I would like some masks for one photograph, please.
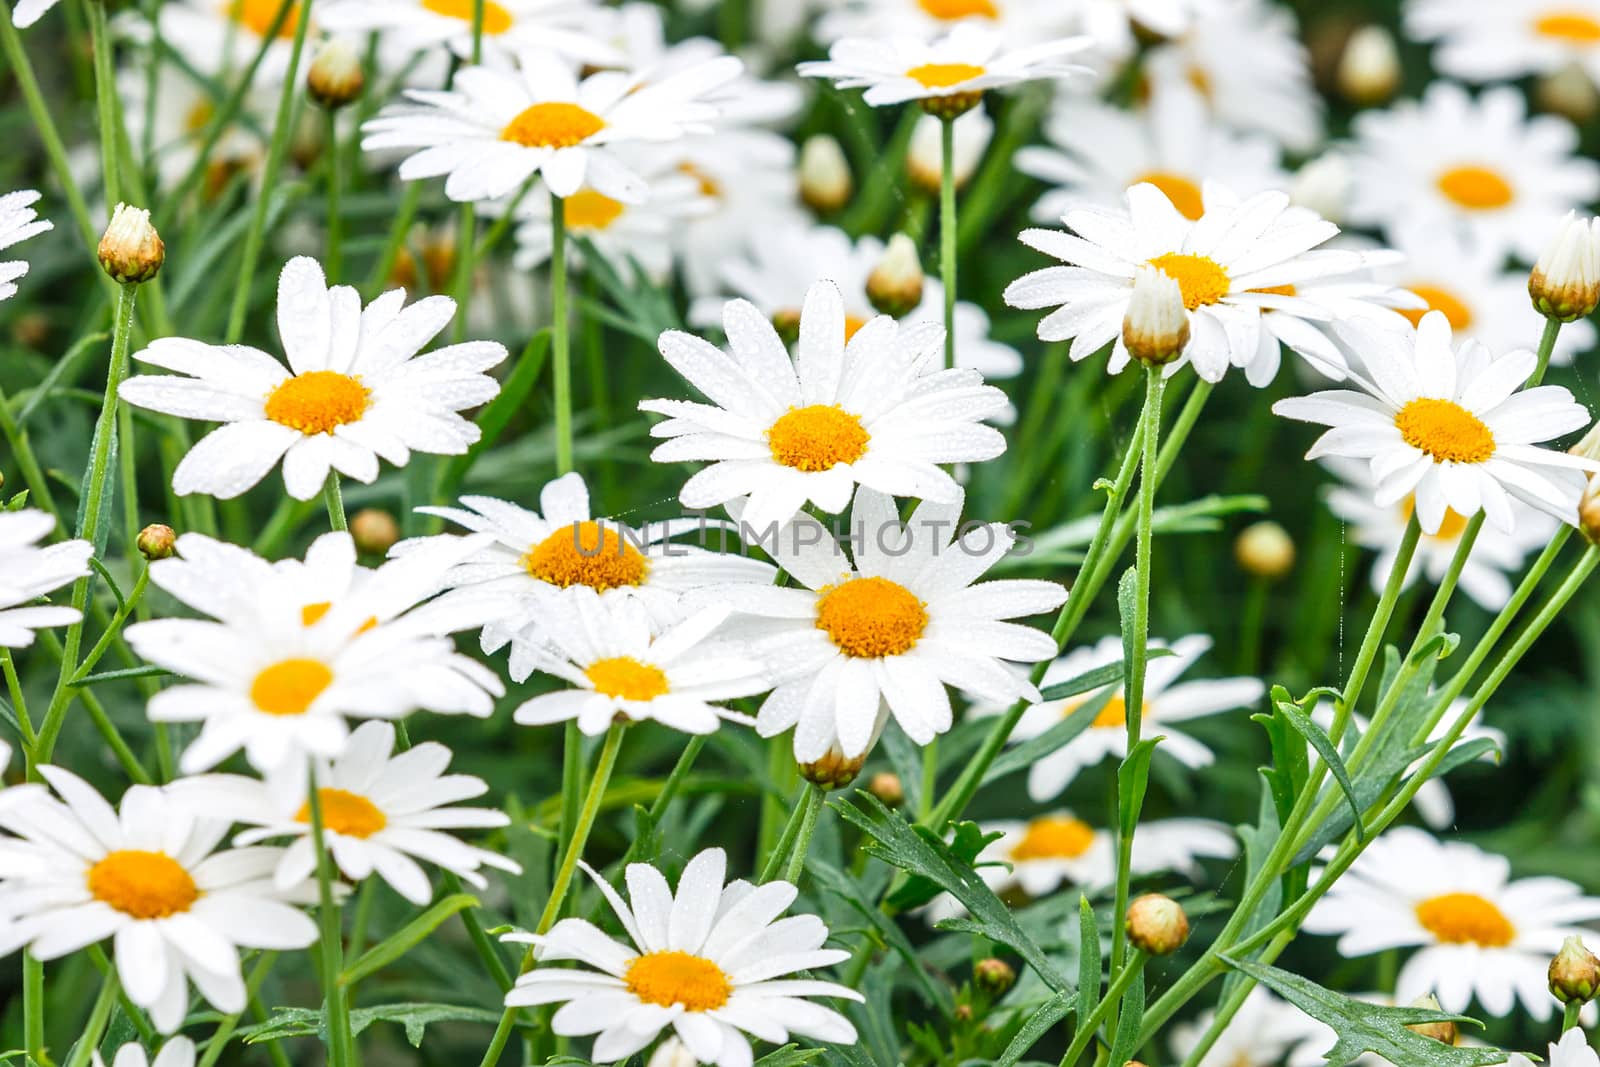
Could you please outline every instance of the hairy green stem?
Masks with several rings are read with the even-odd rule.
[[[347,1067],[351,1064],[353,1039],[345,990],[339,980],[343,966],[339,908],[333,897],[334,872],[324,835],[325,823],[315,765],[309,769],[308,804],[318,883],[321,975],[329,1061],[331,1067]]]
[[[341,485],[338,472],[330,469],[325,482],[323,495],[332,530],[341,532],[349,530],[343,502]]]
[[[1073,1040],[1060,1061],[1060,1067],[1074,1067],[1112,1009],[1121,999],[1135,978],[1142,972],[1149,958],[1144,951],[1136,949],[1120,972],[1116,972],[1116,976],[1107,989],[1105,995],[1092,1012],[1085,1019],[1081,1015]]]
[[[956,348],[954,318],[957,287],[957,229],[956,184],[954,176],[954,116],[946,116],[941,119],[941,176],[940,195],[941,213],[940,222],[941,268],[944,302],[945,348],[945,369],[956,366]]]

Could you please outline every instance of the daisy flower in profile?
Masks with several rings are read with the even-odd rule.
[[[189,981],[220,1013],[242,1012],[247,1000],[238,949],[303,949],[317,939],[316,924],[290,902],[314,900],[314,889],[279,890],[270,878],[281,851],[265,847],[216,851],[228,823],[199,818],[160,788],[135,785],[124,794],[118,812],[83,780],[59,767],[43,766],[40,771],[60,799],[41,792],[25,804],[0,808],[0,827],[15,836],[0,838],[0,906],[8,918],[0,952],[26,946],[38,959],[53,960],[112,937],[117,973],[128,999],[147,1011],[158,1029],[169,1034],[181,1026],[187,1010]]]
[[[819,19],[815,29],[817,39],[829,43],[845,37],[859,38],[910,37],[928,40],[944,35],[962,25],[971,24],[999,30],[1010,43],[1030,43],[1066,33],[1072,20],[1069,7],[1054,0],[842,0],[823,5],[834,8]]]
[[[1419,101],[1403,101],[1387,111],[1365,111],[1355,118],[1350,221],[1393,229],[1407,223],[1454,229],[1498,255],[1514,254],[1533,262],[1567,213],[1600,197],[1600,163],[1578,156],[1578,132],[1567,120],[1551,115],[1528,117],[1522,93],[1509,87],[1490,89],[1474,100],[1461,85],[1436,80]]]
[[[1151,649],[1168,649],[1173,654],[1152,658],[1148,665],[1142,714],[1144,736],[1164,735],[1157,751],[1174,757],[1192,770],[1209,766],[1215,759],[1208,747],[1173,726],[1188,720],[1252,706],[1265,694],[1265,685],[1254,677],[1178,681],[1213,645],[1209,637],[1191,634],[1170,643],[1152,639]],[[1011,737],[1012,744],[1036,737],[1091,702],[1104,702],[1090,726],[1065,745],[1033,763],[1028,772],[1028,794],[1035,802],[1045,802],[1061,794],[1082,770],[1108,758],[1121,759],[1126,753],[1126,708],[1121,684],[1064,699],[1038,703],[1026,710]],[[1052,662],[1040,684],[1046,688],[1123,660],[1121,638],[1112,635],[1091,646],[1083,646]]]
[[[589,736],[601,734],[619,717],[632,721],[654,720],[686,733],[707,734],[715,731],[721,718],[748,724],[750,720],[715,703],[764,692],[771,687],[766,666],[737,645],[712,637],[730,609],[714,606],[698,611],[655,636],[644,608],[637,600],[603,601],[592,589],[578,588],[546,599],[544,631],[550,646],[540,657],[538,669],[570,683],[574,688],[533,697],[517,708],[512,719],[521,725],[543,725],[572,720]]]
[[[864,101],[875,108],[918,100],[928,112],[952,118],[975,105],[985,91],[1037,80],[1093,74],[1089,68],[1065,62],[1068,57],[1081,54],[1091,46],[1087,38],[1062,38],[1008,50],[1002,32],[963,22],[942,37],[929,43],[914,37],[841,39],[832,45],[827,61],[802,62],[797,69],[802,76],[831,79],[838,88],[865,88]]]
[[[747,300],[730,301],[723,310],[728,353],[690,334],[671,330],[659,338],[662,357],[713,403],[664,399],[644,400],[639,408],[670,417],[652,428],[652,437],[668,438],[651,453],[655,462],[712,461],[685,483],[679,498],[687,508],[709,508],[748,495],[742,522],[758,533],[785,521],[808,502],[832,514],[844,510],[857,483],[883,492],[946,504],[960,501],[961,487],[938,465],[984,461],[1004,452],[1004,436],[980,421],[1005,409],[1006,395],[968,368],[942,369],[943,329],[932,325],[903,327],[885,315],[872,320],[850,335],[839,287],[825,280],[809,288],[797,325],[799,339],[793,357],[767,316]]]
[[[765,738],[793,729],[795,760],[811,764],[836,749],[847,760],[866,754],[891,714],[914,743],[925,744],[951,727],[952,713],[947,684],[995,704],[1039,697],[1036,689],[1004,664],[1045,661],[1057,651],[1049,634],[1008,620],[1055,610],[1067,593],[1057,583],[1034,580],[977,581],[1009,552],[1015,537],[1005,524],[960,523],[962,498],[946,503],[924,500],[904,523],[892,498],[864,485],[856,494],[850,517],[853,561],[821,523],[802,513],[763,544],[797,584],[786,588],[728,587],[707,592],[708,600],[734,608],[737,631],[768,664],[778,685],[760,708],[756,729]]]
[[[390,290],[362,310],[359,293],[351,286],[328,286],[320,264],[299,256],[285,266],[280,277],[277,318],[288,367],[266,353],[243,345],[218,346],[182,338],[158,338],[133,359],[185,375],[136,376],[122,383],[118,395],[130,404],[171,415],[224,423],[191,448],[173,474],[173,490],[179,495],[202,493],[229,500],[254,486],[281,460],[286,491],[298,500],[309,500],[322,490],[331,470],[368,484],[378,476],[380,457],[403,467],[413,451],[447,455],[463,454],[481,436],[478,427],[458,413],[494,398],[500,385],[484,372],[507,358],[505,346],[491,341],[468,342],[417,355],[450,321],[457,307],[449,297],[433,296],[406,308],[404,290]]]
[[[1576,1026],[1565,1031],[1558,1042],[1549,1044],[1548,1054],[1544,1061],[1544,1067],[1600,1067],[1600,1056],[1589,1044],[1583,1029]],[[1514,1052],[1507,1061],[1507,1067],[1535,1067],[1529,1057]]]
[[[515,70],[471,66],[456,72],[451,91],[407,90],[408,103],[390,107],[363,125],[363,150],[417,150],[400,164],[399,176],[407,181],[446,176],[445,195],[456,201],[491,200],[511,193],[537,173],[553,193],[566,198],[587,186],[616,200],[638,204],[646,194],[645,182],[612,151],[620,143],[669,141],[691,132],[706,132],[718,111],[703,98],[739,75],[743,65],[733,57],[717,56],[644,86],[632,74],[602,70],[579,81],[569,66],[547,50],[521,52]]]
[[[4,249],[53,228],[53,223],[48,220],[39,219],[33,206],[42,195],[31,189],[0,195],[0,249]],[[0,261],[0,300],[8,299],[16,294],[18,287],[16,283],[28,273],[29,265],[25,260]]]
[[[1547,74],[1575,64],[1600,82],[1600,3],[1595,0],[1408,0],[1403,9],[1406,34],[1414,40],[1437,43],[1432,62],[1442,74],[1473,83],[1514,80],[1528,74]]]
[[[171,1038],[164,1043],[154,1058],[150,1058],[142,1046],[136,1041],[127,1042],[120,1046],[114,1054],[111,1067],[194,1067],[196,1048],[190,1038],[180,1035]],[[91,1055],[92,1067],[106,1067],[98,1048]]]
[[[55,529],[55,522],[46,512],[30,509],[13,512],[0,512],[0,647],[21,648],[31,646],[37,629],[73,624],[81,619],[81,613],[71,607],[32,604],[36,599],[91,573],[89,563],[94,547],[81,539],[43,547],[39,543]]]
[[[486,866],[520,874],[520,866],[493,852],[467,845],[445,831],[466,828],[497,828],[509,825],[509,817],[496,809],[455,806],[456,802],[485,794],[489,786],[471,775],[443,774],[453,754],[437,742],[422,743],[396,754],[394,725],[370,720],[352,732],[342,756],[317,770],[318,794],[328,852],[345,877],[358,883],[375,872],[405,898],[421,906],[433,898],[431,882],[418,860],[449,870],[480,890],[488,884],[479,871]],[[293,842],[278,855],[274,883],[282,890],[315,878],[316,856],[311,837],[311,813],[307,797],[279,796],[257,779],[234,775],[199,775],[176,780],[168,791],[196,813],[253,826],[235,837],[235,844],[243,846],[292,837]]]
[[[19,28],[26,28],[32,25],[59,2],[59,0],[19,0],[13,11],[13,24]]]
[[[786,976],[843,962],[849,952],[823,948],[829,929],[811,914],[778,918],[797,898],[796,886],[781,880],[754,886],[742,880],[725,883],[726,856],[721,848],[699,852],[685,866],[675,895],[657,868],[639,863],[627,866],[628,903],[595,872],[584,864],[632,943],[618,943],[585,919],[564,918],[546,934],[511,933],[505,940],[533,944],[537,967],[520,976],[506,998],[507,1006],[563,1005],[550,1020],[553,1032],[565,1036],[597,1035],[589,1058],[600,1063],[619,1062],[639,1052],[668,1028],[698,1061],[723,1067],[749,1067],[754,1057],[746,1034],[781,1046],[793,1035],[851,1045],[858,1039],[854,1027],[838,1012],[806,999],[821,996],[863,1001],[861,994],[833,982]],[[563,960],[586,965],[580,969],[548,966]]]
[[[483,7],[482,42],[485,48],[507,55],[529,47],[547,49],[570,63],[602,65],[616,61],[619,53],[600,38],[605,10],[591,0],[485,0]],[[380,33],[387,43],[410,53],[445,45],[457,57],[470,60],[473,52],[475,0],[336,0],[317,6],[317,22],[332,33]]]
[[[1440,534],[1449,513],[1468,519],[1482,509],[1491,525],[1509,534],[1517,525],[1512,500],[1519,500],[1568,523],[1575,523],[1586,471],[1600,470],[1600,463],[1536,445],[1586,426],[1590,415],[1563,386],[1522,387],[1537,365],[1533,352],[1518,351],[1496,357],[1476,341],[1453,345],[1449,324],[1443,312],[1426,313],[1415,331],[1356,320],[1333,325],[1349,353],[1351,382],[1359,389],[1334,389],[1277,402],[1272,410],[1281,416],[1331,427],[1307,452],[1308,460],[1333,455],[1368,461],[1377,486],[1373,502],[1379,507],[1397,506],[1410,496],[1423,533]]]
[[[1238,1012],[1206,1054],[1198,1062],[1197,1067],[1263,1067],[1283,1061],[1286,1055],[1307,1043],[1327,1038],[1321,1047],[1331,1046],[1333,1039],[1332,1031],[1294,1006],[1278,998],[1265,988],[1258,985],[1248,994]],[[1215,1020],[1215,1010],[1207,1009],[1191,1021],[1174,1024],[1171,1029],[1171,1043],[1174,1059],[1184,1063],[1200,1044]],[[1326,1062],[1319,1055],[1314,1062]]]
[[[1339,935],[1338,952],[1349,959],[1394,948],[1417,948],[1402,967],[1397,980],[1396,1001],[1408,1004],[1423,994],[1434,994],[1447,1012],[1463,1013],[1474,996],[1491,1017],[1510,1015],[1518,1002],[1535,1021],[1549,1019],[1554,1001],[1547,989],[1546,968],[1566,937],[1585,933],[1577,924],[1600,918],[1600,899],[1584,896],[1578,885],[1553,876],[1512,880],[1508,860],[1461,842],[1442,842],[1420,830],[1403,826],[1376,839],[1314,907],[1304,923],[1308,933]]]

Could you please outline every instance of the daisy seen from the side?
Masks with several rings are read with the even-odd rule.
[[[1543,1059],[1544,1067],[1600,1067],[1600,1055],[1590,1045],[1582,1027],[1576,1026],[1565,1031],[1558,1042],[1549,1043],[1547,1056]],[[1525,1055],[1516,1052],[1507,1060],[1507,1067],[1534,1067],[1534,1063]]]
[[[1432,61],[1443,74],[1474,83],[1514,80],[1528,74],[1547,74],[1575,64],[1600,83],[1600,3],[1595,0],[1407,0],[1403,7],[1404,23],[1408,35],[1418,41],[1437,42]]]
[[[124,1042],[114,1053],[110,1067],[194,1067],[196,1049],[190,1038],[180,1035],[166,1040],[152,1059],[137,1041]],[[97,1048],[91,1056],[92,1067],[107,1067]]]
[[[0,647],[23,648],[32,645],[37,629],[67,625],[80,621],[81,613],[72,607],[33,603],[37,599],[91,573],[89,562],[95,551],[88,541],[74,540],[46,546],[40,543],[55,530],[55,520],[43,511],[30,509],[0,513]]]

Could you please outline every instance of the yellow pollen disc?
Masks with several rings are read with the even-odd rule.
[[[994,0],[918,0],[918,4],[924,12],[935,18],[951,20],[973,17],[996,19],[1000,18],[1000,11]]]
[[[521,557],[522,566],[532,577],[561,588],[583,585],[601,592],[617,588],[642,585],[649,571],[649,561],[639,550],[625,540],[613,529],[592,521],[587,521],[559,528]]]
[[[470,24],[474,18],[474,0],[422,0],[421,6],[426,10],[443,16],[462,20]],[[482,30],[487,35],[499,35],[510,29],[514,21],[513,16],[501,5],[493,0],[484,0]]]
[[[1422,535],[1438,542],[1454,542],[1462,535],[1469,519],[1447,508],[1436,533]],[[1401,502],[1400,509],[1402,521],[1408,523],[1415,509],[1415,495],[1409,495]]]
[[[1416,905],[1415,914],[1420,924],[1442,942],[1456,944],[1474,944],[1484,947],[1506,947],[1515,940],[1515,927],[1494,903],[1479,895],[1471,893],[1450,893],[1428,899]]]
[[[1438,398],[1420,398],[1407,403],[1394,418],[1405,442],[1433,457],[1437,462],[1482,463],[1495,454],[1495,439],[1489,427],[1474,414],[1452,401]]]
[[[1045,816],[1033,820],[1028,824],[1021,840],[1011,849],[1010,858],[1016,861],[1043,859],[1070,859],[1083,855],[1095,841],[1095,831],[1085,823],[1077,819],[1063,816]]]
[[[358,794],[335,788],[319,788],[318,794],[324,828],[346,836],[365,839],[383,830],[387,825],[387,817],[370,800]],[[298,822],[310,825],[312,821],[309,802],[303,804],[295,817]]]
[[[982,76],[986,72],[984,67],[963,63],[928,63],[906,70],[906,75],[926,88],[933,89],[948,88]]]
[[[863,317],[851,315],[847,315],[845,321],[845,336],[846,342],[850,341],[866,324],[869,320]]]
[[[1584,45],[1600,44],[1600,20],[1581,12],[1561,10],[1546,12],[1534,20],[1534,29],[1537,34],[1575,44]]]
[[[818,600],[816,626],[827,633],[837,647],[848,656],[860,658],[879,658],[904,654],[916,645],[929,621],[925,606],[913,593],[895,582],[878,577],[852,579],[835,586],[824,587]]]
[[[1453,331],[1461,332],[1473,325],[1474,317],[1469,305],[1451,291],[1436,285],[1423,283],[1406,286],[1411,292],[1426,302],[1427,307],[1418,309],[1401,309],[1400,313],[1415,325],[1419,325],[1423,316],[1431,311],[1439,311],[1445,315]]]
[[[1092,722],[1091,727],[1100,729],[1115,728],[1120,729],[1125,728],[1127,720],[1125,697],[1122,693],[1115,693],[1110,697]],[[1063,717],[1067,716],[1087,701],[1082,700],[1064,710]],[[1149,718],[1150,710],[1148,704],[1141,711],[1141,719]]]
[[[109,853],[88,869],[87,886],[92,896],[120,912],[141,920],[159,919],[188,911],[199,897],[200,892],[193,879],[183,866],[165,853],[139,850],[116,850]]]
[[[732,980],[713,961],[681,951],[660,951],[639,956],[630,963],[624,976],[626,988],[643,1002],[664,1007],[680,1005],[688,1012],[702,1012],[714,1010],[727,1004],[733,990]]]
[[[562,202],[563,217],[567,227],[573,230],[605,230],[622,215],[625,209],[622,203],[600,193],[584,189],[566,197]]]
[[[249,29],[258,36],[265,35],[271,26],[280,6],[279,0],[232,0],[231,4],[226,2],[222,6],[232,20]],[[279,38],[292,38],[303,15],[300,5],[296,3],[292,5],[278,32]]]
[[[826,471],[837,465],[854,463],[866,453],[870,437],[858,416],[847,412],[837,405],[812,405],[802,408],[792,408],[774,422],[767,432],[767,439],[774,460],[782,465],[810,473]]]
[[[669,693],[669,685],[664,672],[658,667],[625,656],[597,660],[584,671],[597,692],[609,697],[635,701],[648,701]]]
[[[1170,200],[1177,211],[1189,220],[1198,220],[1204,213],[1202,189],[1191,179],[1175,172],[1165,171],[1151,171],[1136,178],[1131,184],[1147,183],[1155,186]]]
[[[575,104],[564,102],[546,102],[532,105],[514,117],[502,132],[500,139],[532,148],[564,148],[574,146],[602,130],[606,124],[600,117]]]
[[[1168,253],[1152,259],[1149,263],[1178,282],[1186,308],[1191,311],[1203,306],[1216,304],[1231,291],[1231,280],[1224,269],[1209,257],[1177,253]]]
[[[1474,211],[1499,209],[1511,204],[1514,199],[1514,188],[1498,171],[1484,166],[1469,165],[1452,168],[1439,175],[1436,184],[1444,196],[1462,208]]]
[[[331,432],[339,426],[360,420],[369,406],[371,393],[357,378],[331,371],[313,371],[287,379],[266,398],[265,414],[268,419],[308,435]]]
[[[285,716],[305,714],[313,702],[332,683],[334,676],[330,668],[320,661],[307,658],[293,658],[283,660],[259,672],[251,685],[250,696],[257,709],[267,714]]]

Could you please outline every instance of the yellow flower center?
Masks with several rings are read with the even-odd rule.
[[[1506,947],[1515,940],[1515,927],[1494,903],[1479,895],[1471,893],[1450,893],[1428,899],[1416,905],[1415,914],[1420,924],[1442,942],[1456,944],[1474,944],[1484,947]]]
[[[229,18],[248,29],[258,36],[264,36],[270,28],[281,5],[280,0],[234,0],[230,3],[225,0],[223,8]],[[303,15],[300,4],[294,3],[291,7],[276,35],[281,38],[292,38]]]
[[[790,343],[798,338],[801,315],[799,308],[785,308],[773,313],[772,322],[778,333]],[[847,344],[870,320],[866,317],[847,313],[845,320],[845,340]]]
[[[1225,270],[1210,257],[1177,253],[1167,253],[1150,260],[1150,264],[1178,282],[1186,308],[1191,311],[1203,306],[1216,304],[1231,291],[1231,280]]]
[[[1125,696],[1119,692],[1113,694],[1098,713],[1091,724],[1091,728],[1104,729],[1114,728],[1121,729],[1126,727],[1127,719]],[[1070,716],[1076,709],[1087,703],[1089,698],[1081,698],[1063,708],[1063,718]],[[1141,711],[1141,719],[1147,719],[1151,713],[1148,701]]]
[[[1136,178],[1131,184],[1147,183],[1155,186],[1171,201],[1175,209],[1187,219],[1198,220],[1204,213],[1203,195],[1200,186],[1192,180],[1178,173],[1167,171],[1151,171]]]
[[[1582,12],[1563,10],[1552,10],[1536,18],[1534,22],[1534,29],[1537,34],[1575,44],[1584,45],[1600,44],[1600,20]]]
[[[474,18],[474,0],[422,0],[421,6],[432,13],[465,21],[470,24]],[[482,30],[487,35],[499,35],[510,29],[514,22],[513,16],[502,5],[491,0],[484,0]]]
[[[664,1007],[680,1005],[688,1012],[706,1012],[725,1006],[734,990],[731,980],[713,961],[681,951],[654,952],[639,956],[630,963],[624,976],[626,989],[644,1002]]]
[[[1474,318],[1471,308],[1467,303],[1448,289],[1427,283],[1406,286],[1411,292],[1426,302],[1427,307],[1419,309],[1402,309],[1400,313],[1415,325],[1419,325],[1423,316],[1431,311],[1438,311],[1444,314],[1455,332],[1465,331],[1473,324]]]
[[[1447,508],[1437,532],[1433,534],[1422,535],[1438,542],[1454,542],[1461,536],[1469,520],[1452,509]],[[1402,521],[1408,523],[1415,509],[1415,495],[1409,495],[1401,502],[1400,509]]]
[[[339,426],[357,421],[364,415],[370,403],[371,393],[358,378],[331,371],[313,371],[287,379],[274,389],[265,401],[265,415],[270,420],[308,435],[331,432]]]
[[[334,677],[332,670],[320,661],[307,658],[290,658],[271,665],[258,673],[251,685],[250,696],[257,709],[267,714],[279,716],[304,715],[314,701],[332,684]]]
[[[1000,18],[1000,11],[994,0],[918,0],[918,4],[924,12],[935,18],[946,20],[955,20],[972,17],[995,19]]]
[[[585,673],[597,692],[612,698],[636,701],[649,701],[669,693],[669,686],[665,673],[659,668],[630,657],[623,656],[597,660],[586,669]]]
[[[1477,211],[1498,209],[1509,205],[1514,200],[1514,189],[1498,171],[1484,166],[1466,165],[1447,170],[1438,177],[1437,186],[1445,197],[1466,210]]]
[[[183,866],[165,853],[139,850],[116,850],[109,853],[88,869],[87,886],[92,896],[120,912],[141,920],[159,919],[188,911],[199,897],[200,892],[193,879]]]
[[[917,644],[929,621],[925,606],[913,593],[895,582],[878,577],[852,579],[823,589],[817,603],[817,627],[827,632],[835,645],[848,656],[860,658],[878,658],[904,654]]]
[[[562,203],[563,217],[568,229],[593,231],[606,229],[624,213],[624,204],[594,190],[580,190],[565,198]]]
[[[565,148],[574,146],[601,131],[605,126],[604,120],[580,106],[566,102],[545,102],[532,105],[516,115],[501,133],[501,139],[532,148]]]
[[[1475,415],[1453,401],[1436,398],[1420,398],[1407,403],[1394,418],[1405,442],[1433,457],[1437,462],[1482,463],[1495,454],[1495,439],[1489,427]]]
[[[906,76],[914,80],[926,88],[933,89],[948,88],[982,76],[985,72],[985,67],[962,63],[928,63],[906,70]]]
[[[826,471],[837,465],[854,463],[865,455],[870,438],[859,417],[835,405],[811,405],[803,408],[792,408],[774,422],[767,432],[767,439],[773,459],[781,465],[811,473]]]
[[[523,567],[532,577],[561,588],[583,585],[601,592],[626,586],[640,586],[649,572],[649,560],[635,547],[626,541],[613,529],[592,521],[585,521],[558,529],[520,558]]]
[[[1043,859],[1068,859],[1082,856],[1095,841],[1095,831],[1084,822],[1068,816],[1044,816],[1031,821],[1026,828],[1022,838],[1010,851],[1010,858],[1015,861]]]
[[[345,836],[365,839],[383,830],[387,825],[387,817],[371,801],[361,795],[337,788],[319,788],[318,794],[324,828]],[[305,802],[295,817],[296,821],[309,825],[312,821],[309,802]]]

